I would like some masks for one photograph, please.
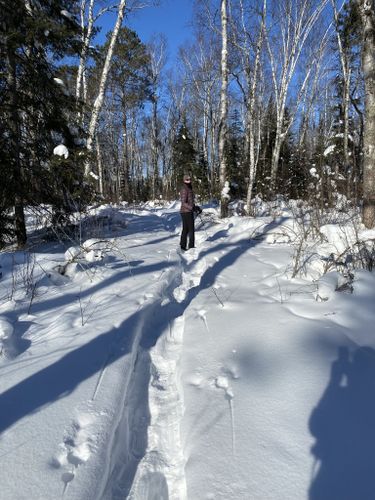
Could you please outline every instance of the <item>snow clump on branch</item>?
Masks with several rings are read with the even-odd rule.
[[[66,146],[62,144],[56,146],[53,151],[53,154],[57,156],[62,156],[66,159],[68,158],[69,154],[69,152]]]
[[[224,186],[221,193],[222,197],[222,198],[230,200],[230,186],[228,181],[225,181]]]

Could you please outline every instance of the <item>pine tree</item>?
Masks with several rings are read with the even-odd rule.
[[[266,107],[264,118],[262,122],[261,139],[261,145],[259,161],[259,167],[257,170],[255,185],[255,194],[259,194],[264,198],[272,197],[273,193],[270,182],[271,178],[271,169],[273,148],[274,146],[276,134],[276,106],[274,101],[271,97]]]
[[[238,110],[234,110],[230,123],[228,126],[225,148],[227,171],[227,178],[230,184],[232,196],[236,198],[243,198],[246,193],[246,178],[244,164],[244,133],[241,124]]]
[[[64,56],[72,56],[79,52],[79,27],[74,18],[75,0],[57,0],[53,2],[38,2],[31,0],[16,0],[11,3],[1,0],[0,9],[2,16],[0,24],[0,60],[5,61],[1,64],[0,85],[2,92],[2,103],[0,117],[6,124],[1,130],[0,144],[5,158],[2,168],[10,173],[10,181],[7,187],[7,203],[14,205],[15,219],[15,234],[19,247],[26,243],[26,232],[24,210],[25,205],[41,201],[55,205],[56,200],[66,208],[71,207],[64,177],[64,172],[54,171],[52,157],[54,146],[63,141],[71,150],[69,162],[74,164],[74,175],[79,175],[79,164],[83,159],[73,153],[79,146],[75,141],[75,131],[72,126],[71,118],[76,115],[74,97],[70,97],[62,82],[58,78],[58,63]],[[57,185],[62,186],[60,193],[55,190]]]
[[[206,159],[202,148],[198,153],[198,160],[196,164],[193,164],[193,173],[194,187],[194,191],[197,196],[199,200],[208,200],[210,197],[210,191],[209,172],[208,163]]]
[[[187,127],[186,122],[179,128],[172,145],[172,164],[173,168],[172,179],[172,187],[177,193],[180,182],[181,183],[184,173],[187,173],[193,176],[193,180],[195,180],[193,174],[196,166],[197,154],[194,147],[192,139]]]
[[[118,142],[118,160],[111,159],[110,164],[119,164],[120,188],[119,196],[126,200],[138,199],[136,182],[132,180],[132,153],[129,143],[131,135],[129,129],[129,122],[134,110],[140,110],[147,100],[151,100],[150,77],[150,58],[146,47],[135,32],[123,26],[119,31],[108,76],[106,96],[107,108],[111,110],[118,121],[116,142]],[[89,82],[97,82],[102,72],[112,33],[110,32],[104,45],[97,48],[96,65],[91,69]],[[100,123],[96,134],[99,140],[105,136],[106,132]],[[89,88],[89,92],[94,91],[93,100],[96,95],[96,86]]]

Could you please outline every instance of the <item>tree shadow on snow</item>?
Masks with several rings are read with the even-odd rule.
[[[140,324],[145,325],[140,344],[144,349],[150,349],[173,320],[182,315],[193,299],[203,290],[211,287],[215,282],[216,277],[226,268],[233,264],[242,254],[259,243],[259,241],[245,239],[237,243],[228,245],[222,244],[215,248],[235,247],[204,272],[198,285],[188,290],[185,300],[179,303],[173,297],[173,291],[177,284],[171,282],[170,289],[163,292],[170,295],[170,302],[163,305],[152,303],[139,310],[125,320],[120,326],[98,336],[89,342],[70,352],[53,364],[36,373],[0,394],[0,433],[20,419],[37,410],[43,406],[72,392],[77,385],[101,370],[103,363],[103,357],[108,354],[107,364],[111,363],[130,352],[135,333]],[[59,306],[69,304],[77,299],[76,294],[66,294],[66,295],[35,304],[33,308],[34,313]],[[82,292],[82,297],[88,295],[105,286],[115,284],[117,280],[122,279],[127,271],[117,273],[106,280]],[[164,263],[148,266],[141,266],[136,270],[132,269],[132,274],[152,272],[168,268],[170,264]]]
[[[315,458],[314,473],[309,492],[309,500],[373,500],[375,496],[375,350],[369,347],[361,347],[350,354],[348,347],[339,347],[337,359],[332,363],[329,383],[319,403],[313,411],[309,421],[309,428],[316,441],[311,451]]]
[[[14,359],[24,352],[29,348],[31,344],[31,340],[22,337],[26,334],[33,322],[27,321],[12,321],[14,328],[12,335],[2,341],[2,345],[4,350],[5,356],[10,359]]]
[[[139,275],[159,272],[168,270],[173,264],[172,262],[164,262],[166,261],[147,265],[139,265],[133,267],[131,262],[119,262],[118,266],[125,269],[115,273],[111,276],[78,293],[68,293],[44,300],[35,301],[32,306],[31,312],[34,314],[45,312],[48,310],[63,306],[67,306],[77,302],[79,294],[80,300],[92,296],[95,292],[103,290],[107,287],[109,287],[126,278],[130,278]],[[20,314],[26,312],[26,308],[21,310]],[[110,267],[112,269],[116,269],[118,265]],[[141,261],[135,261],[137,264]]]
[[[164,298],[169,296],[169,301],[161,302],[162,298],[153,303],[149,303],[126,319],[120,326],[98,336],[89,342],[70,352],[55,362],[0,394],[0,434],[19,420],[68,395],[83,381],[97,374],[97,380],[100,381],[103,369],[120,358],[130,354],[136,335],[140,336],[139,348],[145,353],[154,346],[161,335],[170,328],[174,320],[181,316],[200,292],[213,286],[218,275],[225,269],[232,265],[246,252],[261,242],[245,238],[239,242],[219,245],[201,252],[201,257],[207,254],[221,249],[229,251],[203,273],[199,284],[187,290],[185,299],[178,303],[173,295],[174,288],[183,282],[171,282],[163,294]],[[47,308],[62,304],[71,302],[74,296],[70,296],[46,301],[38,306],[42,312]],[[144,429],[144,439],[138,436],[142,443],[137,452],[136,463],[140,460],[147,448],[147,429]],[[166,262],[156,265],[139,267],[139,272],[151,272],[169,267]],[[93,293],[93,289],[111,284],[124,277],[121,272],[113,276],[105,284],[101,283],[84,293],[87,295]],[[136,468],[128,466],[126,472],[125,490],[132,484]],[[149,355],[143,357],[145,365],[143,369],[151,376],[151,359]],[[144,387],[136,389],[144,391],[144,396],[147,400],[148,385],[145,381]],[[275,228],[275,223],[271,223],[268,228]],[[189,265],[186,265],[185,272],[189,272]],[[118,478],[120,485],[125,478]],[[87,394],[89,400],[95,396]]]

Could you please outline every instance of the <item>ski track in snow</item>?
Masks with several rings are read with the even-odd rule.
[[[201,277],[207,267],[206,259],[199,260],[199,251],[195,249],[189,253],[181,254],[180,268],[176,286],[172,283],[170,287],[171,293],[169,310],[173,313],[171,318],[164,322],[169,324],[150,351],[151,365],[151,375],[148,389],[149,393],[150,424],[148,428],[148,443],[146,452],[139,465],[128,498],[130,500],[183,500],[187,498],[186,482],[184,473],[185,461],[180,433],[180,424],[184,412],[183,393],[180,382],[179,363],[183,343],[184,325],[184,312],[180,316],[175,312],[184,310],[178,306],[184,301],[189,290],[199,286]],[[200,312],[207,329],[208,329],[204,310]]]
[[[106,454],[105,469],[99,472],[97,500],[185,500],[189,497],[186,473],[186,451],[181,432],[182,423],[185,410],[183,383],[191,387],[192,391],[208,390],[221,407],[215,409],[217,422],[225,415],[226,420],[228,459],[241,447],[240,431],[236,433],[236,415],[239,421],[241,397],[235,401],[236,380],[241,378],[244,364],[237,360],[237,351],[231,346],[230,354],[207,372],[200,366],[182,377],[181,359],[188,314],[198,319],[200,333],[208,339],[215,334],[212,313],[205,305],[192,303],[202,289],[215,296],[218,311],[225,307],[225,311],[237,306],[233,298],[239,292],[224,272],[243,252],[242,239],[231,240],[227,245],[223,243],[233,226],[221,225],[196,233],[198,248],[182,253],[172,250],[156,250],[161,262],[171,266],[152,265],[148,285],[136,291],[130,312],[133,335],[121,381],[122,386],[116,415],[108,415],[95,406],[103,392],[107,390],[108,371],[124,341],[120,332],[114,336],[93,377],[92,388],[86,399],[74,408],[70,423],[61,429],[61,437],[56,442],[56,449],[50,451],[49,465],[58,472],[63,499],[77,498],[74,488],[80,473],[97,453]],[[275,265],[264,248],[255,250],[249,245],[254,260],[259,262],[259,275],[250,278],[253,286],[247,288],[247,301],[255,293],[260,304],[282,304],[288,297],[286,290],[281,288],[278,278],[284,271],[281,264]],[[39,339],[44,341],[54,334],[54,328],[64,315],[65,324],[77,328],[82,320],[77,314],[78,304],[62,305],[52,324],[40,332]],[[12,338],[18,325],[4,317],[0,325],[5,356],[17,357],[23,347]],[[161,228],[177,241],[179,230],[169,214],[158,214]],[[81,300],[88,320],[98,310],[91,308],[91,298],[87,296]],[[100,310],[104,310],[121,297],[121,290],[118,295],[107,296],[100,305]],[[99,431],[109,418],[112,424],[104,443]],[[290,314],[307,319],[306,311],[290,306]],[[144,244],[144,240],[132,238],[132,247]],[[116,318],[114,326],[120,328],[122,321]],[[204,498],[216,498],[209,491]],[[129,276],[133,272],[129,264]]]
[[[180,255],[180,264],[169,278],[169,281],[158,297],[148,292],[138,301],[141,313],[145,302],[151,301],[149,309],[143,313],[142,326],[133,345],[133,350],[138,353],[132,372],[132,379],[126,384],[128,388],[124,400],[124,408],[113,439],[112,458],[106,486],[98,498],[119,500],[125,497],[131,500],[183,500],[187,498],[187,493],[184,469],[185,461],[180,433],[180,424],[184,412],[183,393],[180,380],[179,363],[183,344],[185,299],[192,289],[198,289],[202,276],[208,268],[207,258],[199,256],[208,248],[204,238],[197,233],[198,248]],[[142,337],[147,335],[154,315],[163,316],[162,323],[155,326],[158,331],[156,344],[147,351],[142,348]],[[139,425],[134,417],[142,397],[148,401],[149,422]],[[233,397],[232,389],[228,386],[223,390],[231,411],[233,452],[235,448],[235,435]],[[143,456],[139,456],[130,443],[132,434],[135,441],[147,443]],[[205,310],[200,309],[196,312],[209,332]],[[143,392],[139,390],[141,385],[133,380],[138,377],[142,379]],[[155,273],[153,277],[157,282],[165,271],[160,274]],[[129,483],[129,474],[135,478]],[[168,262],[171,256],[169,251],[167,258]]]
[[[183,345],[184,325],[184,302],[191,291],[199,288],[202,276],[209,267],[207,258],[201,255],[211,247],[204,237],[197,235],[198,248],[180,254],[180,264],[159,298],[147,292],[139,302],[140,309],[147,300],[155,300],[141,322],[145,331],[138,334],[132,350],[138,352],[138,366],[134,365],[132,378],[137,377],[137,372],[143,372],[143,394],[148,400],[149,420],[148,424],[138,426],[132,413],[136,413],[136,407],[142,396],[138,395],[138,403],[126,404],[135,397],[131,390],[139,392],[139,384],[129,381],[123,412],[116,431],[117,438],[112,447],[113,460],[106,487],[98,499],[115,500],[126,498],[130,500],[187,500],[187,492],[184,451],[180,433],[180,426],[184,412],[183,392],[180,378],[179,363]],[[232,454],[236,453],[234,394],[228,378],[237,379],[239,374],[235,364],[223,368],[223,374],[218,376],[213,382],[213,386],[222,392],[227,403],[230,415],[232,443]],[[142,335],[147,335],[151,318],[155,313],[159,315],[160,306],[165,306],[163,322],[164,328],[157,336],[157,342],[147,353],[141,349]],[[140,457],[129,457],[129,452],[124,454],[123,442],[129,444],[131,431],[136,439],[147,443],[144,455]],[[211,288],[221,305],[230,298],[231,292],[225,294],[226,283],[219,284],[220,274]],[[209,333],[209,328],[205,309],[198,309],[196,313]],[[198,387],[206,382],[198,374],[191,374],[190,383]],[[133,469],[134,478],[130,483],[127,475]],[[118,437],[125,434],[127,436],[117,445]],[[213,264],[221,261],[216,257],[212,257]],[[154,279],[159,280],[161,276],[154,274]],[[206,232],[207,240],[213,238]],[[170,252],[166,258],[170,260]],[[130,449],[130,455],[135,452]]]

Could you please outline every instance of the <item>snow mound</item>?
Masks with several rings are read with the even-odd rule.
[[[14,330],[13,326],[8,320],[4,318],[0,318],[0,340],[10,338],[12,335]]]

